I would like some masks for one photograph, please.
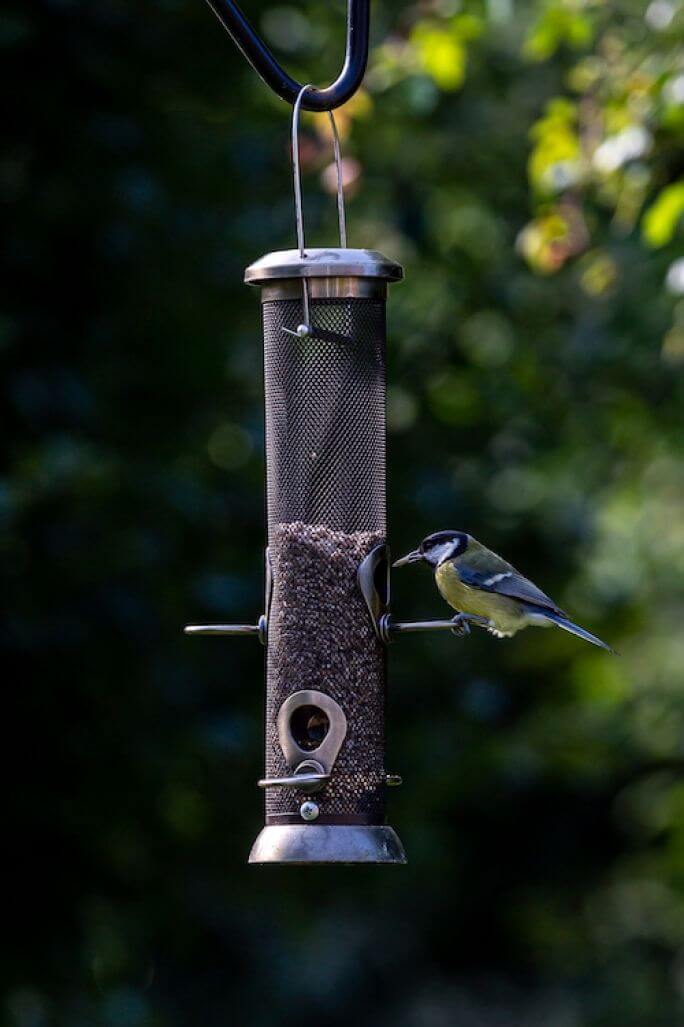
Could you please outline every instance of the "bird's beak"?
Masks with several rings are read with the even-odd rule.
[[[417,549],[410,552],[401,558],[394,562],[392,566],[396,568],[412,563],[424,560],[423,554]]]

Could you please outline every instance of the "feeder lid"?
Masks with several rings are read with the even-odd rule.
[[[297,249],[269,253],[250,265],[245,271],[244,279],[247,284],[255,285],[274,280],[306,278],[339,277],[379,278],[388,281],[397,281],[403,279],[403,267],[379,252],[365,249],[331,248],[307,248],[303,257]]]

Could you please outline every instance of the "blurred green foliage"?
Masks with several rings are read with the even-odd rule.
[[[622,654],[614,660],[559,632],[530,631],[511,641],[410,638],[391,648],[388,767],[405,776],[389,810],[410,855],[408,868],[298,871],[243,865],[262,815],[254,781],[261,771],[263,659],[253,643],[183,640],[179,627],[188,620],[253,618],[260,611],[263,534],[262,395],[258,301],[240,282],[246,263],[293,240],[287,109],[258,81],[200,1],[44,0],[32,6],[9,2],[0,22],[3,62],[11,83],[0,183],[4,204],[2,353],[7,394],[0,513],[10,711],[8,737],[17,747],[6,794],[10,822],[5,843],[18,868],[8,880],[3,1023],[11,1027],[196,1027],[369,1023],[406,1027],[673,1027],[684,1014],[684,260],[682,250],[683,10],[674,0],[433,1],[410,4],[373,0],[373,49],[365,89],[338,115],[344,141],[350,244],[377,247],[405,263],[406,282],[392,288],[390,306],[389,466],[391,542],[398,553],[438,527],[465,528],[505,554]],[[295,76],[322,83],[335,73],[343,47],[344,4],[301,0],[291,6],[254,0],[244,4]],[[335,231],[327,118],[304,119],[305,203],[310,242],[331,242]],[[405,616],[443,613],[428,576],[407,570],[394,584],[394,609]]]

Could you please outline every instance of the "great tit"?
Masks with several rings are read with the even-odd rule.
[[[510,637],[527,626],[557,626],[603,649],[614,652],[605,642],[568,619],[565,614],[548,596],[501,557],[464,532],[447,530],[434,533],[424,538],[419,547],[395,562],[394,568],[423,560],[432,567],[438,589],[443,597],[460,615],[454,621],[467,631],[468,622],[481,625],[496,637]]]

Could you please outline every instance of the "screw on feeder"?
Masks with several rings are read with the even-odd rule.
[[[309,800],[303,803],[300,808],[300,815],[303,820],[310,822],[314,821],[319,817],[320,811],[319,806],[314,802]]]

